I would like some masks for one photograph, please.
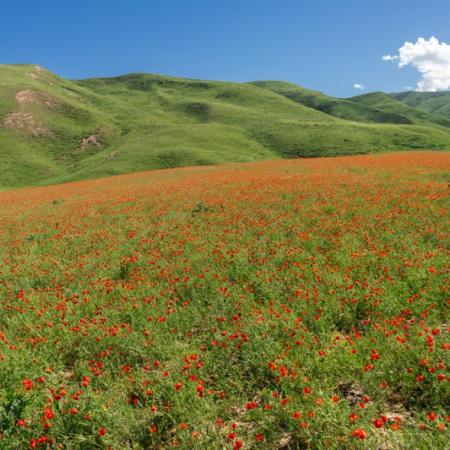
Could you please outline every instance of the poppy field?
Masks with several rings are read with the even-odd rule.
[[[409,152],[333,158],[273,161],[154,171],[60,185],[0,192],[0,449],[325,449],[448,449],[450,420],[449,358],[450,306],[448,290],[448,181],[450,154],[442,152]]]

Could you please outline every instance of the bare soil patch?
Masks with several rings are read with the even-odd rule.
[[[92,135],[82,138],[81,145],[81,147],[83,150],[89,147],[95,146],[97,147],[101,145],[101,143],[100,136],[96,134],[92,134]]]
[[[21,112],[14,112],[7,114],[3,121],[4,128],[13,128],[24,131],[36,137],[43,136],[52,136],[53,134],[49,128],[44,124],[36,119],[31,113]]]
[[[54,109],[60,103],[54,98],[50,95],[44,92],[32,91],[34,90],[26,90],[18,91],[15,98],[20,105],[28,104],[33,103],[39,103],[44,105],[50,109]]]

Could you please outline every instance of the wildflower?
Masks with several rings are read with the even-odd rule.
[[[24,379],[26,380],[22,380],[24,381],[22,382],[25,389],[26,390],[31,390],[33,387],[33,381],[29,379]]]
[[[351,432],[351,436],[354,437],[359,438],[357,439],[364,440],[367,436],[367,434],[365,430],[360,428],[357,428]]]
[[[382,428],[384,426],[385,422],[385,421],[382,417],[378,417],[380,418],[375,419],[373,423],[376,428]]]
[[[43,419],[51,420],[52,419],[56,416],[55,415],[51,408],[46,407],[45,409],[44,407]]]
[[[199,397],[203,397],[204,391],[204,386],[202,384],[198,384],[196,389]]]

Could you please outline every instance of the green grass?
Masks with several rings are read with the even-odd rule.
[[[378,123],[411,124],[410,120],[402,115],[383,111],[368,105],[359,104],[349,99],[342,99],[328,96],[320,92],[303,88],[294,84],[280,81],[257,81],[252,84],[272,91],[302,105],[312,108],[342,119],[361,122]]]
[[[448,302],[448,173],[450,154],[443,152],[399,152],[349,157],[284,160],[155,171],[52,186],[16,190],[0,194],[0,450],[78,450],[239,450],[286,450],[448,449],[450,306]]]
[[[53,183],[160,168],[313,156],[339,155],[419,148],[428,149],[450,149],[449,120],[435,115],[419,112],[393,100],[397,104],[408,110],[408,114],[379,105],[375,107],[354,101],[334,98],[287,83],[275,82],[235,83],[194,80],[146,74],[134,74],[113,78],[68,81],[36,66],[27,65],[13,66],[2,65],[0,71],[0,188]],[[81,143],[90,136],[95,136],[96,143],[87,145]],[[16,115],[11,126],[11,113]]]
[[[438,114],[448,118],[450,118],[450,92],[446,91],[447,92],[406,92],[390,94],[391,97],[401,101],[412,107],[416,108],[423,111]]]
[[[377,92],[353,97],[351,100],[361,105],[364,105],[376,108],[381,111],[398,115],[403,117],[410,121],[410,123],[423,124],[428,124],[433,123],[445,127],[450,128],[450,116],[447,118],[440,115],[415,108],[404,103],[398,99],[393,98],[388,95],[381,92]]]

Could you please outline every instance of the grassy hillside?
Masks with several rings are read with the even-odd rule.
[[[408,105],[423,111],[441,115],[450,118],[450,91],[444,92],[406,92],[389,94],[391,97],[403,102]]]
[[[297,92],[314,92],[281,82],[276,90],[273,82],[237,83],[203,81],[144,74],[135,74],[113,78],[67,81],[38,66],[4,66],[0,67],[0,188],[52,183],[139,171],[148,169],[284,158],[364,153],[383,150],[397,150],[417,148],[436,149],[450,149],[450,134],[448,129],[425,120],[415,123],[406,117],[347,100],[334,99],[315,93],[318,100],[325,102],[319,107],[311,102],[299,102],[285,92],[284,86]],[[326,109],[326,100],[334,105]]]
[[[109,115],[93,105],[91,92],[73,83],[60,78],[38,66],[0,66],[0,186],[15,186],[35,183],[52,178],[63,179],[68,175],[72,164],[78,160],[84,159],[97,152],[97,146],[92,144],[87,145],[83,144],[83,139],[94,134],[101,138],[103,147],[110,145],[117,137],[117,131]]]
[[[295,84],[281,81],[256,81],[251,83],[252,84],[270,90],[291,100],[298,103],[323,112],[343,119],[362,122],[385,123],[406,124],[411,124],[410,120],[400,115],[376,109],[370,105],[365,105],[354,102],[348,99],[342,99],[329,96],[317,91],[306,89]]]
[[[375,92],[354,97],[350,99],[352,102],[371,107],[384,112],[401,116],[410,121],[410,123],[423,124],[428,124],[432,123],[449,128],[450,128],[450,116],[447,118],[443,116],[415,108],[382,92]]]

